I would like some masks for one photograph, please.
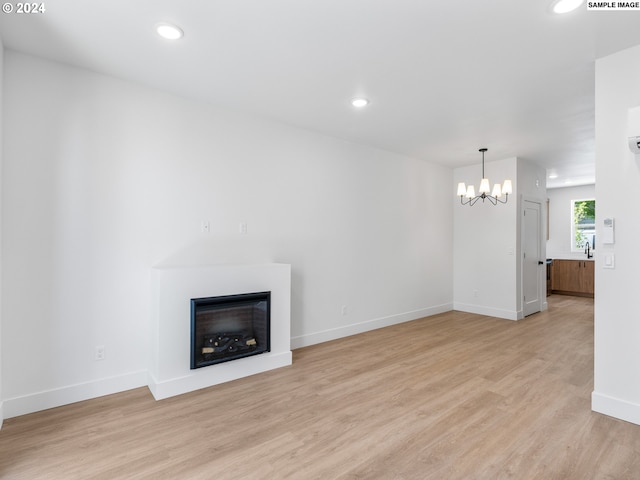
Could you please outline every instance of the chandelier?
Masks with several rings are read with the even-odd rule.
[[[476,196],[474,185],[465,186],[465,182],[460,182],[458,185],[457,195],[460,196],[461,204],[473,206],[478,200],[482,199],[482,201],[489,200],[493,205],[497,205],[498,202],[503,203],[507,203],[508,195],[512,193],[512,185],[510,180],[506,179],[502,186],[496,182],[491,192],[489,180],[485,177],[484,168],[484,153],[489,149],[485,148],[478,149],[482,154],[482,177],[479,189],[479,195]],[[504,195],[504,199],[500,198]]]

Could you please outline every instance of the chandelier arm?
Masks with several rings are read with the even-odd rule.
[[[469,205],[472,206],[480,199],[482,198],[481,196],[477,196],[469,200]]]
[[[468,198],[466,201],[464,199],[465,197],[461,195],[460,197],[461,203],[462,205],[466,205],[471,204],[471,202],[475,200],[477,197]]]
[[[501,203],[504,204],[506,204],[508,199],[508,194],[505,194],[505,198],[506,199],[502,200],[501,199],[496,197],[496,200]]]
[[[480,200],[485,201],[487,198],[491,204],[495,206],[497,203],[506,204],[508,200],[508,194],[505,194],[505,199],[503,200],[497,197],[489,195],[483,194],[485,195],[479,195],[469,199],[465,201],[463,196],[460,196],[461,205],[467,205],[472,206]]]

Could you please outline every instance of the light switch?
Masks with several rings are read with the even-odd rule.
[[[611,269],[615,268],[615,259],[614,254],[605,254],[604,257],[604,263],[603,267],[606,268]]]

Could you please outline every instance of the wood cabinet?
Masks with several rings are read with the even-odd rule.
[[[590,297],[594,297],[594,262],[587,260],[554,260],[552,268],[552,293]]]
[[[595,272],[595,261],[584,261],[583,270],[581,277],[582,281],[581,286],[581,291],[593,297],[595,290],[595,278],[594,280]]]

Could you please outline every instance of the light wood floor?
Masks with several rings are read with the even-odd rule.
[[[0,434],[0,477],[4,479],[496,479],[640,479],[640,427],[591,412],[590,407],[593,371],[593,299],[551,296],[549,310],[516,322],[457,312],[452,312],[294,351],[293,366],[158,402],[144,388],[6,420]]]

